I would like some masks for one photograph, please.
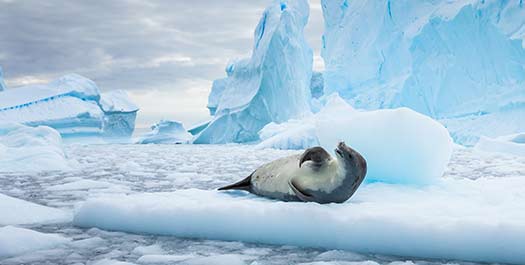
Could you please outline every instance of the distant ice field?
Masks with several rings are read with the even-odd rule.
[[[252,146],[231,145],[65,145],[66,157],[78,161],[78,170],[34,173],[4,173],[0,175],[0,194],[72,212],[75,206],[91,198],[128,194],[134,196],[141,193],[170,192],[183,189],[211,190],[244,177],[261,164],[280,157],[301,152],[267,149],[258,151]],[[372,253],[359,253],[330,249],[301,247],[276,244],[264,244],[230,241],[183,238],[172,236],[160,236],[141,233],[135,234],[103,230],[96,228],[78,228],[68,221],[56,224],[29,224],[21,227],[43,233],[57,235],[68,239],[67,243],[28,253],[0,259],[0,264],[66,264],[98,262],[102,264],[111,264],[117,261],[139,264],[298,264],[313,262],[317,264],[389,264],[400,261],[406,264],[473,264],[455,260],[389,256]],[[471,197],[469,205],[475,204],[476,197],[481,205],[486,204],[491,211],[506,211],[509,216],[520,218],[521,212],[508,212],[519,207],[519,201],[506,205],[505,209],[494,207],[511,197],[519,199],[520,193],[501,191],[489,183],[513,183],[517,186],[525,184],[525,158],[501,154],[477,152],[472,149],[456,148],[444,177],[447,183],[460,182],[455,191],[447,190],[458,196],[463,193]],[[372,202],[380,200],[371,196],[370,187],[365,187],[354,198]],[[481,213],[467,208],[466,218],[471,220]],[[394,197],[395,201],[408,200],[415,195],[411,192],[405,197]],[[442,200],[448,199],[444,192]],[[460,190],[467,186],[472,189]],[[393,196],[391,192],[384,196]]]

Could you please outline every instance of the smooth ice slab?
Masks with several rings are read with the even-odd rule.
[[[11,225],[45,223],[63,223],[71,220],[71,215],[68,213],[62,210],[41,205],[15,198],[6,195],[0,194],[0,225]]]
[[[230,193],[192,189],[166,193],[151,193],[93,198],[82,204],[75,213],[74,224],[81,227],[97,227],[102,229],[175,236],[304,246],[426,258],[436,258],[494,262],[521,263],[525,258],[525,207],[522,194],[525,187],[525,181],[522,177],[469,180],[444,179],[439,185],[419,189],[378,183],[362,186],[349,202],[342,204],[321,205],[314,203],[288,203],[269,200],[240,192]]]
[[[9,226],[0,227],[0,258],[3,258],[15,256],[34,251],[52,248],[69,243],[70,239],[65,238],[59,235],[42,233],[33,230]]]

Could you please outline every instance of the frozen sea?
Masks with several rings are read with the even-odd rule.
[[[277,158],[299,152],[268,149],[264,150],[254,150],[253,146],[231,145],[85,145],[69,144],[64,149],[69,158],[77,161],[77,170],[20,174],[16,173],[0,173],[0,193],[39,204],[72,211],[77,204],[93,196],[124,193],[128,194],[148,192],[168,192],[188,188],[213,189],[243,178],[259,165]],[[356,253],[346,251],[259,244],[196,239],[106,231],[94,228],[88,229],[77,228],[70,223],[39,225],[25,225],[19,226],[41,232],[58,234],[70,239],[72,243],[48,250],[43,250],[0,260],[0,264],[93,264],[99,261],[120,261],[138,264],[344,264],[388,264],[402,262],[408,264],[477,264],[451,260],[423,260],[415,258]],[[466,148],[456,148],[444,178],[476,179],[488,176],[494,177],[525,176],[525,158],[492,153],[482,153]]]

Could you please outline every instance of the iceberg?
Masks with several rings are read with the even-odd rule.
[[[3,71],[1,65],[0,68],[0,92],[6,90],[7,86],[6,86],[4,81],[3,78]]]
[[[479,1],[463,0],[459,1],[429,0],[412,2],[402,1],[368,1],[322,0],[322,6],[325,23],[325,30],[322,40],[322,55],[326,68],[324,74],[326,94],[337,92],[354,107],[361,109],[408,107],[443,122],[449,129],[456,142],[467,145],[473,145],[481,135],[497,136],[525,131],[525,119],[516,119],[525,112],[525,8],[520,1],[499,1],[495,0]],[[497,131],[490,133],[492,124],[503,116],[514,118],[515,122],[506,126],[499,126]],[[465,126],[454,126],[456,119]],[[479,118],[485,122],[476,122]],[[469,119],[467,124],[462,122]]]
[[[62,139],[59,133],[50,127],[44,126],[31,127],[14,123],[0,123],[0,172],[31,172],[47,170],[71,170],[71,164],[68,160],[62,148]]]
[[[46,125],[55,129],[64,137],[81,136],[129,137],[134,130],[136,114],[138,107],[131,102],[124,91],[112,91],[104,93],[100,93],[99,89],[93,81],[76,74],[70,74],[44,85],[33,85],[10,89],[0,92],[0,122],[14,122],[32,126]]]
[[[256,146],[262,148],[295,149],[303,149],[317,145],[321,145],[327,150],[333,150],[337,142],[343,140],[350,146],[362,154],[367,161],[368,169],[365,181],[415,185],[426,185],[435,183],[441,178],[451,157],[453,147],[453,143],[446,128],[438,122],[426,116],[407,108],[388,109],[369,111],[357,111],[337,95],[332,95],[326,98],[325,107],[319,112],[302,120],[294,120],[277,125],[271,123],[261,130],[261,138],[265,139]]]
[[[193,136],[187,131],[186,131],[181,123],[174,121],[163,120],[156,124],[151,127],[152,131],[141,137],[141,139],[137,142],[140,144],[185,144],[190,143]]]
[[[307,0],[291,0],[287,1],[274,1],[265,10],[254,33],[254,45],[251,58],[233,61],[226,67],[227,79],[215,81],[209,101],[210,112],[215,114],[213,120],[196,137],[193,143],[213,143],[246,142],[258,140],[258,131],[271,122],[281,123],[293,118],[300,118],[310,112],[310,85],[312,74],[313,54],[311,49],[306,43],[303,31],[309,17],[309,8]]]
[[[312,74],[310,89],[311,94],[313,98],[317,99],[323,96],[324,94],[324,82],[323,73],[321,72],[315,72],[315,70]]]
[[[209,110],[211,116],[215,115],[218,105],[220,98],[222,95],[226,87],[227,82],[228,78],[224,78],[220,79],[214,80],[212,86],[211,91],[208,98],[208,103],[207,107]]]

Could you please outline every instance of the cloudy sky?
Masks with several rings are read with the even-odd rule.
[[[2,33],[0,39],[0,60],[7,86],[11,88],[28,84],[47,82],[64,74],[75,72],[94,80],[102,90],[125,89],[141,108],[137,122],[137,127],[145,127],[163,118],[183,121],[187,127],[208,118],[208,112],[205,107],[212,80],[225,76],[224,68],[230,59],[246,57],[251,54],[254,29],[264,9],[273,0],[190,0],[143,1],[139,0],[85,1],[24,1],[0,0],[0,26]],[[319,0],[310,0],[311,8],[310,21],[306,31],[306,36],[316,55],[316,68],[322,69],[322,60],[318,57],[323,24]]]

